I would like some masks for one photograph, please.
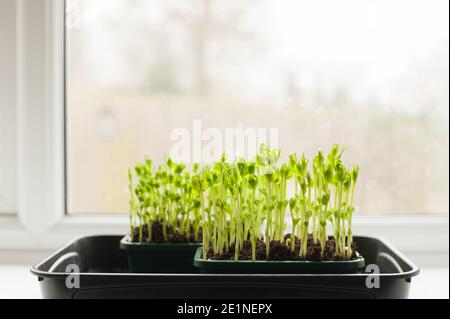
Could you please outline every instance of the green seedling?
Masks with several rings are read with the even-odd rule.
[[[194,231],[194,239],[198,241],[198,232],[202,229],[203,257],[207,259],[209,250],[218,255],[226,254],[234,245],[234,259],[239,261],[241,250],[247,240],[251,245],[251,259],[256,261],[256,249],[258,240],[264,240],[266,245],[266,259],[270,258],[270,246],[272,241],[277,241],[289,246],[290,250],[294,252],[297,238],[301,244],[297,252],[301,258],[308,258],[308,236],[321,245],[322,256],[328,237],[328,225],[332,232],[335,243],[335,254],[344,259],[351,259],[353,254],[352,247],[353,241],[352,218],[355,211],[354,204],[356,185],[359,173],[359,166],[347,170],[342,161],[343,148],[335,144],[327,157],[320,150],[310,163],[304,155],[290,154],[287,163],[280,163],[280,150],[267,147],[263,144],[253,160],[238,159],[230,163],[225,153],[214,164],[203,166],[195,163],[190,171],[184,163],[177,163],[170,158],[155,170],[149,158],[134,167],[134,171],[128,170],[128,179],[130,195],[130,234],[133,241],[143,241],[144,224],[148,227],[148,241],[152,240],[152,223],[159,222],[163,224],[163,231],[166,239],[168,229],[176,229],[188,239]],[[287,217],[286,210],[290,212],[291,236],[285,241]],[[293,183],[294,194],[288,198],[287,192],[289,183]],[[134,238],[136,226],[139,230],[138,239]]]

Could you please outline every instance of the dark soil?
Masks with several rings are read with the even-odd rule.
[[[167,240],[163,237],[163,226],[162,222],[157,221],[152,224],[152,237],[153,238],[149,239],[148,225],[146,224],[142,226],[142,242],[162,243],[166,242],[173,243],[202,243],[202,231],[200,227],[198,234],[198,239],[196,242],[194,235],[194,230],[193,225],[190,225],[189,239],[185,234],[181,234],[179,227],[174,228],[170,226],[166,228],[166,232]],[[134,238],[133,242],[139,242],[139,237],[140,229],[137,225],[134,229]]]
[[[302,260],[315,261],[338,261],[343,259],[335,254],[335,242],[333,238],[331,238],[325,243],[325,247],[323,257],[321,255],[321,249],[320,242],[314,242],[312,235],[309,234],[307,246],[307,254],[305,258],[300,258],[299,254],[300,246],[300,241],[296,237],[295,240],[294,250],[292,253],[290,244],[288,245],[279,241],[271,241],[268,260],[281,261],[298,261]],[[235,248],[234,244],[230,246],[228,253],[218,254],[214,254],[212,249],[209,250],[207,256],[209,260],[234,260]],[[239,260],[251,260],[252,256],[251,243],[248,239],[239,252]],[[266,260],[266,245],[264,241],[258,240],[256,243],[256,260]],[[356,250],[357,250],[357,246],[355,242],[352,243],[352,259],[357,259]],[[286,234],[285,239],[290,238],[290,234]]]

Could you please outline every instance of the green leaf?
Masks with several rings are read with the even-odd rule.
[[[292,211],[296,210],[296,206],[298,205],[298,202],[296,198],[294,197],[290,199],[289,204],[290,210]]]
[[[291,153],[289,156],[289,164],[291,168],[294,168],[297,162],[297,154],[295,153]]]
[[[166,162],[167,167],[172,170],[175,166],[176,165],[174,161],[169,157],[167,157]]]
[[[328,192],[330,191],[326,192],[322,195],[322,199],[321,203],[325,206],[329,203],[330,197],[330,193]]]
[[[256,188],[258,184],[258,180],[257,176],[253,175],[250,175],[248,178],[248,185],[249,185],[251,189],[256,189]]]
[[[359,167],[360,166],[356,165],[355,166],[351,172],[351,178],[353,183],[357,183],[356,182],[358,178],[359,172]]]
[[[248,162],[247,165],[248,170],[248,174],[253,175],[255,175],[256,171],[256,163],[254,162]]]
[[[336,173],[335,177],[338,182],[343,183],[347,177],[347,171],[345,167],[341,162],[337,162],[335,167],[335,171]]]
[[[184,163],[180,163],[176,165],[175,170],[175,174],[181,174],[184,170],[186,166]]]
[[[321,168],[324,164],[324,157],[322,151],[319,151],[315,158],[314,157],[313,164],[316,169]]]

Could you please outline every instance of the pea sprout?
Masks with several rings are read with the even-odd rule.
[[[168,240],[168,230],[176,229],[184,236],[199,241],[198,234],[202,233],[203,251],[203,258],[207,259],[214,255],[230,254],[234,260],[239,260],[246,244],[251,246],[251,260],[257,260],[257,246],[261,243],[265,248],[265,260],[270,259],[271,248],[274,242],[284,244],[300,259],[308,259],[308,242],[312,241],[320,246],[320,256],[324,257],[326,245],[334,240],[334,252],[339,259],[348,260],[354,257],[353,245],[352,218],[355,211],[354,205],[356,184],[359,173],[359,167],[347,168],[342,161],[343,148],[336,144],[327,155],[320,151],[309,161],[304,154],[290,154],[286,163],[280,163],[281,150],[262,145],[254,158],[249,160],[241,158],[229,162],[226,154],[222,154],[219,160],[210,165],[201,166],[194,163],[190,172],[184,163],[176,163],[170,157],[155,170],[152,165],[152,161],[148,159],[134,167],[135,177],[130,169],[128,173],[130,196],[130,224],[131,240],[140,242],[144,241],[144,233],[148,234],[146,240],[152,241],[152,224],[158,222],[162,224],[164,240]],[[290,235],[285,236],[288,220],[292,223]],[[288,194],[290,184],[294,194]],[[332,237],[329,238],[328,229],[332,229]]]
[[[201,213],[203,211],[194,180],[191,175],[198,170],[198,164],[193,164],[192,173],[187,170],[185,163],[176,163],[171,158],[167,158],[164,164],[154,170],[151,159],[146,158],[144,162],[134,166],[134,175],[132,169],[128,169],[128,186],[130,193],[129,203],[130,207],[130,240],[138,242],[150,242],[154,241],[153,227],[156,223],[162,225],[162,233],[163,241],[170,241],[169,232],[173,235],[179,235],[189,242],[192,238],[195,242],[200,241],[198,237],[201,227],[202,218]],[[136,237],[135,229],[138,229]]]

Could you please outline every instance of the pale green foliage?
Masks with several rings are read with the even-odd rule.
[[[196,231],[201,225],[203,237],[203,255],[206,259],[208,248],[212,248],[214,254],[222,254],[229,251],[231,245],[235,246],[235,259],[239,259],[239,252],[246,240],[250,240],[252,248],[252,259],[256,260],[256,242],[263,239],[266,243],[266,255],[268,259],[271,241],[283,242],[295,251],[295,238],[300,239],[299,257],[306,257],[308,235],[312,234],[314,241],[321,243],[323,255],[325,243],[328,239],[327,226],[330,224],[336,244],[336,254],[345,259],[351,258],[352,232],[352,216],[354,212],[354,202],[355,186],[359,172],[358,165],[350,170],[346,168],[341,159],[343,148],[335,144],[326,158],[320,150],[310,163],[304,155],[291,154],[287,163],[279,163],[280,149],[271,149],[262,144],[258,153],[253,160],[238,159],[228,163],[226,153],[213,165],[201,167],[196,163],[193,167],[192,174],[187,172],[184,164],[174,162],[169,158],[164,165],[153,172],[150,161],[137,165],[135,169],[139,182],[134,189],[130,203],[132,213],[131,224],[137,217],[140,225],[158,220],[168,225],[176,225],[180,219],[181,232],[185,233],[189,231],[189,222],[193,223]],[[290,239],[285,240],[287,210],[289,210],[292,226]],[[287,183],[294,183],[294,193],[290,199],[287,195]],[[265,223],[264,235],[262,230]]]
[[[198,194],[198,183],[196,179],[192,178],[192,174],[186,170],[186,165],[183,163],[175,163],[171,158],[167,158],[166,162],[154,171],[151,160],[147,159],[142,163],[135,166],[134,171],[135,175],[134,177],[130,169],[128,173],[130,196],[130,232],[133,240],[135,226],[139,226],[139,242],[143,242],[143,227],[147,224],[149,237],[148,240],[151,241],[152,235],[152,224],[157,221],[163,223],[163,234],[167,241],[167,227],[175,229],[182,235],[189,239],[192,225],[194,233],[194,239],[197,239],[199,229],[201,220],[201,207]],[[199,169],[195,164],[192,170]],[[137,183],[134,184],[133,176]]]

